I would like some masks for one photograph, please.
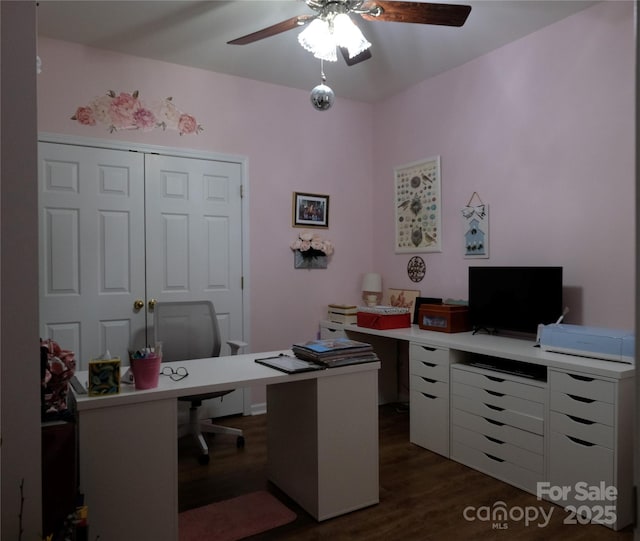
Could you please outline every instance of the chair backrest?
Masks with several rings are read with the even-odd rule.
[[[212,301],[182,301],[178,302],[157,302],[154,309],[154,334],[155,342],[162,342],[162,351],[163,361],[177,361],[201,358],[216,357],[220,355],[221,339],[219,327],[214,307]]]

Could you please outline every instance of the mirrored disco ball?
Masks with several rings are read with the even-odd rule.
[[[314,108],[320,111],[324,111],[329,109],[333,105],[335,97],[333,90],[325,84],[320,84],[312,89],[310,96],[310,100]]]

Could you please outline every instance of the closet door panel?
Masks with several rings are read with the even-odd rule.
[[[212,301],[215,307],[223,340],[222,355],[231,354],[225,340],[244,338],[242,309],[242,211],[241,196],[242,174],[241,165],[237,163],[158,155],[146,155],[147,296],[161,301],[194,300],[208,299]],[[239,390],[221,399],[208,401],[202,417],[226,415],[243,412],[243,391]]]
[[[128,347],[145,344],[145,311],[133,309],[134,300],[145,298],[144,223],[144,161],[139,153],[51,143],[39,143],[40,281],[40,333],[42,338],[53,337],[63,348],[75,351],[78,369],[86,369],[88,360],[107,351],[128,363]]]

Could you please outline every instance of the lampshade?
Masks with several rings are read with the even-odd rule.
[[[382,291],[382,286],[381,275],[376,273],[366,273],[363,278],[362,287],[362,291],[369,292],[373,292],[378,293]]]
[[[333,34],[337,45],[341,47],[346,47],[350,58],[353,58],[371,46],[362,33],[347,14],[342,13],[335,16],[333,23]]]
[[[315,57],[320,59],[333,62],[337,61],[336,43],[328,22],[324,19],[316,18],[298,35],[298,40],[302,47],[314,54]]]
[[[349,57],[353,58],[371,46],[362,33],[346,13],[332,13],[324,17],[319,17],[313,20],[298,36],[298,40],[302,47],[314,54],[316,58],[333,62],[337,61],[337,47],[347,47]]]

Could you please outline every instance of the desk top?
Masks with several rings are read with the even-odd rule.
[[[379,361],[293,374],[288,374],[255,362],[256,358],[274,356],[281,353],[294,355],[290,349],[270,352],[265,352],[163,363],[163,366],[185,367],[190,375],[177,382],[166,376],[160,376],[157,388],[145,390],[136,390],[133,385],[121,383],[119,394],[103,396],[91,396],[74,394],[77,410],[79,411],[166,399],[173,399],[183,396],[193,395],[259,385],[265,385],[335,376],[342,374],[380,369]],[[87,380],[87,371],[80,371],[75,374],[82,384],[86,386]]]
[[[601,360],[574,355],[544,351],[531,340],[506,336],[467,332],[455,333],[445,333],[420,329],[418,325],[413,325],[409,328],[403,328],[387,330],[380,330],[345,324],[321,321],[323,327],[404,340],[419,344],[439,347],[542,365],[547,367],[586,372],[590,374],[619,379],[635,376],[635,368],[632,364]]]

